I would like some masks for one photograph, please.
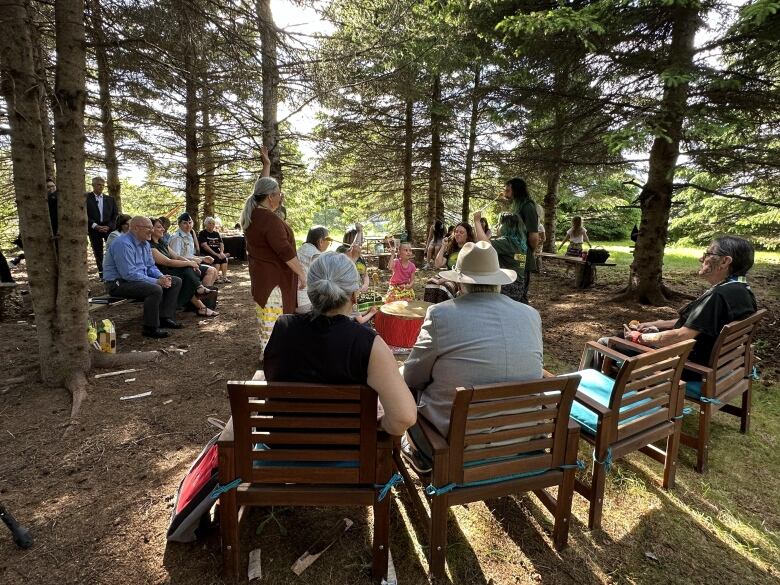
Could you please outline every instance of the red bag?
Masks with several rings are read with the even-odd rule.
[[[202,518],[217,501],[210,496],[218,484],[218,449],[217,442],[221,433],[210,440],[195,460],[181,482],[177,492],[167,534],[167,540],[174,542],[192,542],[196,540],[195,532],[199,525]]]

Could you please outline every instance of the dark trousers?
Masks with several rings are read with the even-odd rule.
[[[107,238],[108,234],[103,235],[98,233],[89,232],[89,239],[93,252],[100,277],[102,280],[103,272],[104,243]]]
[[[528,291],[530,282],[530,278],[531,272],[526,270],[523,275],[523,279],[522,292],[521,296],[520,301],[525,304],[529,304],[528,301]]]
[[[106,282],[106,289],[109,295],[117,297],[139,299],[144,301],[144,310],[143,321],[144,327],[155,328],[160,327],[160,318],[173,319],[182,282],[179,277],[171,276],[172,283],[171,287],[166,289],[157,284],[153,284],[141,281],[130,281],[120,280]]]
[[[11,273],[10,268],[4,255],[0,252],[0,282],[9,283],[14,283],[14,280]]]

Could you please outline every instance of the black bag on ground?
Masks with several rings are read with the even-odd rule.
[[[610,255],[608,251],[601,247],[596,247],[588,250],[586,258],[586,262],[598,264],[606,262]]]

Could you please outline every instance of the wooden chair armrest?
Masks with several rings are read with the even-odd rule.
[[[218,441],[218,446],[232,446],[234,439],[234,431],[232,415],[228,420],[224,428],[220,434]]]
[[[573,419],[570,418],[568,422],[568,434],[571,435],[571,433],[575,432],[579,435],[581,428],[580,424]]]
[[[612,413],[611,409],[597,402],[585,394],[579,391],[576,392],[574,399],[596,413],[598,417],[602,418]]]
[[[655,350],[655,348],[649,346],[638,344],[617,336],[613,336],[608,339],[609,347],[617,347],[622,348],[629,349],[638,353],[644,353]]]
[[[449,446],[446,440],[432,424],[423,417],[418,414],[417,423],[423,434],[431,446],[434,455],[441,453],[445,453],[449,450]]]
[[[583,352],[583,358],[587,352],[594,351],[616,360],[624,361],[630,357],[615,350],[609,347],[593,341],[588,341],[585,345]]]
[[[704,377],[711,376],[713,372],[712,368],[695,363],[690,361],[686,361],[684,365],[684,369],[700,374]]]

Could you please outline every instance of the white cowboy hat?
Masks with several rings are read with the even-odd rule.
[[[439,277],[455,282],[471,284],[504,285],[514,282],[517,278],[517,274],[514,270],[500,268],[497,253],[490,243],[485,241],[481,241],[476,243],[468,242],[463,246],[458,255],[455,269],[440,272]]]

